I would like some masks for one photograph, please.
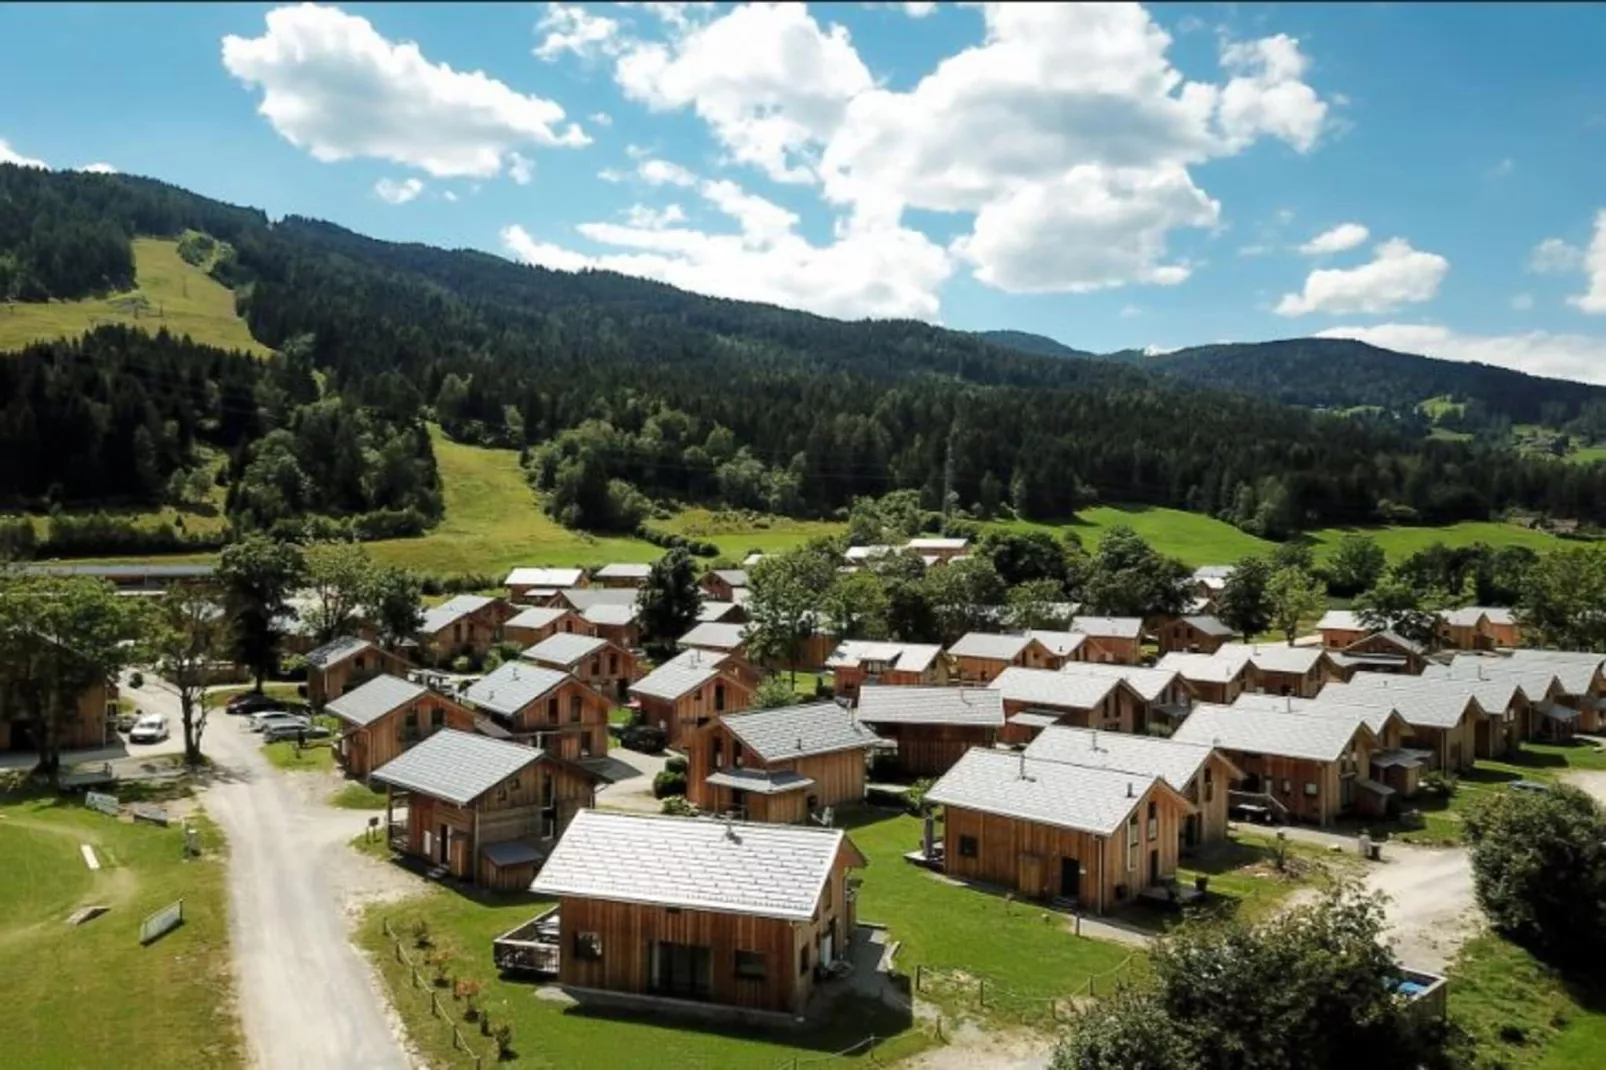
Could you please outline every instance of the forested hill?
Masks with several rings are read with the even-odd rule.
[[[978,332],[978,336],[991,343],[1025,353],[1068,359],[1084,359],[1097,358],[1097,354],[1075,349],[1046,336],[1014,330],[991,330]]]
[[[12,299],[72,298],[125,286],[117,253],[136,235],[218,239],[204,263],[229,287],[255,339],[280,352],[260,374],[234,370],[251,395],[222,401],[200,391],[157,399],[181,356],[176,339],[154,339],[165,355],[126,357],[127,337],[101,330],[77,346],[39,346],[25,356],[1,403],[0,430],[9,448],[38,444],[39,469],[1,475],[0,498],[30,504],[92,502],[107,491],[106,475],[59,455],[32,430],[53,421],[95,369],[112,363],[119,379],[150,373],[138,406],[102,386],[85,409],[132,449],[140,428],[156,447],[128,497],[156,502],[173,472],[194,472],[197,448],[226,449],[231,518],[255,526],[316,513],[428,523],[439,509],[421,421],[431,417],[458,440],[527,449],[532,479],[564,521],[597,528],[632,527],[648,500],[718,502],[793,514],[828,514],[860,496],[913,487],[934,508],[948,486],[960,507],[1060,518],[1091,499],[1184,506],[1274,537],[1307,525],[1387,519],[1457,520],[1511,505],[1606,520],[1606,466],[1560,466],[1480,443],[1424,442],[1395,431],[1238,394],[1216,393],[1119,363],[1024,354],[974,335],[907,321],[844,322],[757,304],[714,299],[606,272],[547,272],[476,252],[379,242],[325,223],[294,217],[278,222],[143,178],[0,168],[0,251]],[[103,247],[105,266],[67,271],[71,249]],[[213,431],[219,420],[242,407],[250,417],[238,433]]]

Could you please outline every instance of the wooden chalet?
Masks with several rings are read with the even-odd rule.
[[[795,823],[818,817],[825,809],[862,802],[865,791],[868,753],[886,744],[834,701],[723,714],[686,736],[683,746],[688,762],[688,799],[700,809],[758,822]]]
[[[1342,681],[1344,673],[1323,650],[1317,647],[1299,647],[1282,644],[1260,644],[1228,643],[1219,648],[1215,656],[1231,658],[1243,657],[1248,659],[1250,690],[1312,699],[1329,682]]]
[[[835,695],[853,700],[864,683],[904,686],[935,686],[947,683],[947,662],[938,645],[855,640],[841,642],[824,664],[833,674]]]
[[[91,685],[78,692],[66,717],[57,717],[54,726],[56,742],[62,750],[91,749],[100,748],[115,740],[119,690],[116,681],[108,679]],[[0,752],[38,751],[37,731],[50,730],[37,715],[41,712],[20,695],[0,693]],[[171,729],[176,733],[180,727],[172,724]]]
[[[516,567],[511,570],[504,582],[508,592],[508,600],[515,603],[543,604],[561,590],[588,587],[590,582],[583,569],[564,567]]]
[[[1320,696],[1322,701],[1361,706],[1387,706],[1398,711],[1409,727],[1405,745],[1428,753],[1431,768],[1458,773],[1471,768],[1476,758],[1479,724],[1490,716],[1469,686],[1446,687],[1442,681],[1382,674],[1357,673],[1350,683],[1329,685]],[[1493,711],[1494,725],[1500,725],[1507,716],[1504,709]],[[1486,732],[1504,729],[1485,727]]]
[[[420,656],[425,663],[445,666],[460,656],[478,661],[503,639],[503,625],[518,613],[517,609],[503,599],[464,594],[456,596],[425,611],[416,635]]]
[[[1214,613],[1219,605],[1220,598],[1235,568],[1230,565],[1213,565],[1197,568],[1192,577],[1192,589],[1194,596],[1195,613]]]
[[[1070,630],[1088,636],[1080,652],[1080,661],[1136,665],[1142,660],[1143,620],[1137,618],[1079,615],[1071,620]]]
[[[670,747],[679,747],[691,732],[707,723],[720,714],[746,708],[751,705],[757,682],[746,662],[738,656],[692,648],[664,663],[631,686],[629,692],[640,711],[642,722],[665,729]]]
[[[744,604],[737,602],[722,602],[705,599],[699,609],[698,623],[718,623],[739,624],[746,623],[749,619]]]
[[[1111,733],[1088,729],[1056,726],[1044,729],[1023,752],[1028,758],[1161,778],[1193,805],[1193,810],[1184,820],[1179,834],[1182,851],[1223,841],[1227,836],[1230,785],[1245,775],[1225,757],[1211,747],[1151,736]]]
[[[809,826],[756,824],[591,810],[578,815],[531,886],[533,893],[556,898],[558,983],[583,999],[589,991],[634,997],[648,1007],[656,1000],[715,1004],[798,1016],[834,963],[848,952],[855,928],[855,889],[847,872],[866,863],[843,831]]]
[[[1248,657],[1219,650],[1215,654],[1169,653],[1160,658],[1155,667],[1160,670],[1175,673],[1188,685],[1197,701],[1225,705],[1231,704],[1241,694],[1251,689],[1251,666]]]
[[[475,730],[475,715],[465,707],[421,684],[387,674],[381,674],[325,704],[323,711],[339,719],[341,733],[333,751],[347,775],[364,781],[373,771],[436,732],[448,728],[467,732]]]
[[[702,578],[700,585],[708,598],[715,601],[730,602],[739,601],[736,591],[745,591],[748,587],[748,572],[744,569],[718,569],[707,572]]]
[[[1131,732],[1142,700],[1117,678],[1074,675],[1052,670],[1011,667],[1003,671],[988,687],[1001,695],[1006,722],[998,737],[999,742],[1014,745],[1029,743],[1040,731],[1053,724]]]
[[[1159,776],[1068,764],[977,747],[969,752],[926,793],[926,802],[943,806],[942,872],[951,877],[1003,886],[1026,898],[1069,900],[1088,912],[1100,914],[1175,876],[1184,824],[1194,806]]]
[[[556,634],[589,636],[598,634],[596,626],[575,611],[565,606],[531,606],[523,609],[503,624],[503,637],[506,642],[523,647],[533,646]]]
[[[1177,651],[1209,654],[1215,652],[1225,643],[1233,640],[1237,635],[1231,628],[1214,616],[1205,614],[1166,618],[1155,630],[1159,650],[1161,654]]]
[[[1421,674],[1428,662],[1426,647],[1389,630],[1369,634],[1343,648],[1329,653],[1330,660],[1351,677],[1356,672],[1374,672],[1416,676]]]
[[[1520,635],[1514,612],[1509,608],[1472,606],[1440,612],[1440,636],[1444,646],[1454,649],[1470,651],[1489,651],[1499,648],[1514,648],[1520,645]]]
[[[1370,635],[1373,630],[1369,628],[1362,622],[1358,613],[1350,610],[1329,609],[1317,622],[1316,629],[1321,635],[1323,647],[1329,650],[1342,650]]]
[[[583,617],[598,636],[607,640],[624,650],[633,650],[641,646],[641,629],[639,621],[639,608],[635,603],[623,604],[608,602],[600,602],[587,607],[583,612]]]
[[[605,758],[608,747],[608,718],[613,704],[591,687],[566,672],[520,660],[509,662],[472,684],[463,695],[469,705],[515,739],[570,761]]]
[[[1119,680],[1126,688],[1116,694],[1116,721],[1130,725],[1129,731],[1144,735],[1158,727],[1171,728],[1187,715],[1196,699],[1193,689],[1180,674],[1166,669],[1103,663],[1069,662],[1060,671],[1062,675]],[[1127,710],[1128,692],[1139,700],[1140,704]]]
[[[910,539],[902,549],[919,555],[928,564],[947,563],[967,555],[970,547],[970,540],[962,537],[918,537]]]
[[[1065,660],[1056,654],[1040,639],[1028,634],[1003,634],[971,632],[958,639],[947,651],[951,677],[962,684],[987,685],[1007,668],[1014,667],[1057,670]]]
[[[1552,720],[1571,719],[1577,732],[1597,733],[1602,730],[1603,715],[1606,711],[1606,657],[1598,653],[1524,649],[1517,649],[1504,659],[1487,659],[1493,663],[1484,671],[1499,672],[1502,660],[1513,673],[1548,671],[1554,674],[1560,686],[1560,693],[1553,703],[1557,708],[1544,710],[1542,715]],[[1569,718],[1568,709],[1577,713],[1576,718]],[[1463,660],[1457,656],[1456,664]]]
[[[947,771],[972,747],[992,747],[1005,725],[1003,694],[997,690],[969,687],[921,687],[865,684],[860,687],[857,711],[860,722],[880,736],[896,744],[897,766],[910,777],[937,776]]]
[[[412,666],[400,656],[385,650],[368,640],[355,637],[339,637],[305,654],[308,671],[307,694],[309,703],[315,709],[320,709],[328,702],[382,673],[404,675]]]
[[[709,623],[699,623],[680,637],[677,642],[681,649],[698,649],[723,654],[733,654],[746,658],[745,639],[750,626],[745,624]]]
[[[644,586],[651,573],[652,565],[648,563],[610,563],[596,570],[592,577],[593,584],[606,588],[639,588]]]
[[[635,654],[600,636],[556,634],[523,651],[521,657],[536,664],[565,672],[591,687],[613,703],[622,704],[628,702],[630,685],[642,676]]]
[[[503,890],[525,889],[577,813],[593,807],[599,776],[578,765],[525,746],[445,727],[373,772],[371,779],[387,788],[387,825],[399,850],[426,861],[461,879]],[[393,822],[396,792],[406,792],[406,824]]]
[[[1429,756],[1424,752],[1405,746],[1411,729],[1399,712],[1388,705],[1350,704],[1333,694],[1313,700],[1260,694],[1244,694],[1235,702],[1233,708],[1286,714],[1292,716],[1322,716],[1366,724],[1376,739],[1376,746],[1369,752],[1367,777],[1391,791],[1385,792],[1374,786],[1366,786],[1375,798],[1367,801],[1370,807],[1381,806],[1384,816],[1394,816],[1401,800],[1417,795],[1421,771],[1427,766]]]
[[[1379,816],[1386,812],[1388,788],[1369,779],[1371,753],[1378,748],[1376,737],[1360,717],[1297,716],[1269,709],[1203,705],[1196,707],[1172,736],[1174,741],[1216,748],[1246,774],[1240,786],[1248,805],[1324,826],[1351,812]]]
[[[1523,739],[1562,739],[1572,736],[1579,718],[1578,710],[1566,707],[1567,695],[1555,672],[1536,664],[1521,666],[1506,659],[1497,659],[1482,655],[1461,654],[1449,664],[1429,663],[1419,678],[1471,690],[1490,717],[1477,732],[1476,748],[1477,758],[1493,758],[1515,750]],[[1504,737],[1493,721],[1497,709],[1505,712]]]

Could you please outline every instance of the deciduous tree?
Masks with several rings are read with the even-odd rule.
[[[784,664],[793,669],[793,678],[802,645],[816,630],[821,622],[821,598],[838,575],[835,548],[825,543],[811,543],[786,552],[766,556],[749,571],[750,597],[746,608],[751,622],[743,645],[759,660]]]
[[[1324,588],[1320,582],[1309,574],[1296,568],[1286,567],[1273,572],[1265,588],[1271,625],[1284,636],[1286,642],[1291,646],[1303,619],[1317,615],[1326,604]]]
[[[1606,652],[1606,551],[1591,547],[1557,550],[1545,555],[1528,570],[1518,608],[1518,619],[1526,641],[1533,645],[1583,651]]]
[[[255,533],[226,546],[221,554],[218,572],[231,625],[233,654],[237,661],[251,670],[258,692],[267,676],[276,670],[282,635],[282,622],[288,611],[288,599],[301,581],[305,565],[302,548],[296,544],[277,540]]]
[[[1263,557],[1251,555],[1239,560],[1226,580],[1217,601],[1219,618],[1236,632],[1248,639],[1267,630],[1271,623],[1271,606],[1268,589],[1272,574],[1271,566]]]
[[[1373,537],[1353,532],[1342,537],[1331,553],[1326,567],[1331,593],[1341,597],[1351,597],[1372,587],[1381,576],[1386,566],[1386,555]]]
[[[201,741],[207,724],[208,704],[207,688],[215,664],[228,655],[230,632],[221,588],[209,583],[186,583],[173,585],[157,602],[146,642],[157,671],[176,691],[180,704],[186,763],[194,767],[201,762]]]
[[[674,643],[697,623],[703,600],[698,581],[697,565],[684,549],[676,547],[669,550],[653,564],[638,596],[643,637],[647,645],[661,652],[673,649]]]
[[[362,600],[373,620],[382,643],[388,649],[394,650],[399,644],[415,635],[423,623],[422,584],[416,574],[396,565],[372,569]]]
[[[359,544],[347,542],[324,542],[310,545],[305,552],[305,581],[311,601],[305,613],[316,642],[321,644],[348,633],[355,623],[356,614],[371,586],[374,566],[366,549]]]
[[[1091,560],[1085,586],[1084,601],[1088,611],[1101,614],[1138,617],[1180,614],[1191,600],[1191,570],[1179,561],[1159,554],[1127,525],[1117,525],[1106,532]]]

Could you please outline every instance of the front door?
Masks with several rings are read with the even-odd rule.
[[[1149,854],[1148,879],[1147,883],[1151,886],[1159,882],[1159,851],[1152,848]]]
[[[1060,895],[1064,898],[1079,901],[1081,897],[1080,886],[1081,869],[1079,861],[1074,858],[1061,858]]]
[[[818,961],[821,967],[828,968],[834,961],[834,932],[828,929],[826,932],[822,933],[819,940]]]
[[[711,995],[711,949],[706,946],[687,945],[660,941],[650,944],[651,988],[658,993],[679,998],[706,999]]]
[[[438,840],[439,850],[439,862],[444,865],[450,865],[450,839],[451,831],[450,826],[443,823],[440,827]]]

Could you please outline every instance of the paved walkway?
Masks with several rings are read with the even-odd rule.
[[[349,940],[347,919],[330,875],[340,870],[340,855],[351,854],[345,844],[362,830],[369,814],[326,809],[289,783],[294,775],[275,771],[261,755],[257,739],[240,720],[220,713],[211,716],[201,745],[216,765],[215,777],[201,797],[206,810],[228,836],[231,941],[242,1021],[253,1065],[264,1070],[406,1070],[414,1065],[402,1046],[400,1028],[380,991],[373,970]],[[145,688],[123,692],[147,711],[165,714],[177,726],[178,700],[173,692],[148,676]]]

